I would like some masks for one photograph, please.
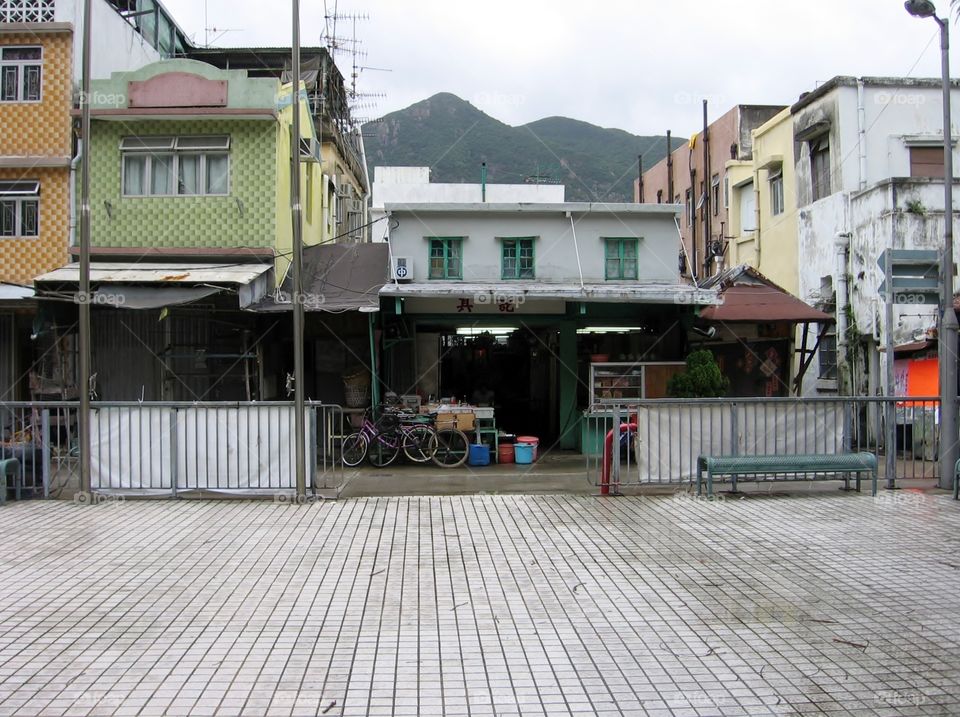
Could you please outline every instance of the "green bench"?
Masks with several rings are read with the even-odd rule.
[[[856,473],[856,490],[860,492],[860,474],[866,472],[872,473],[872,495],[877,495],[878,462],[875,454],[866,452],[845,454],[821,454],[726,456],[699,456],[697,463],[697,494],[701,495],[704,476],[706,480],[708,496],[713,497],[713,476],[732,476],[732,493],[737,491],[737,480],[739,476]],[[844,478],[845,488],[849,490],[849,476]]]
[[[0,481],[3,481],[0,485],[0,506],[6,502],[8,486],[7,485],[7,475],[13,476],[15,493],[15,497],[19,501],[21,497],[21,493],[22,483],[20,471],[20,462],[16,459],[5,459],[0,461]]]

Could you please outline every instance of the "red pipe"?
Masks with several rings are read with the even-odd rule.
[[[612,467],[612,446],[614,434],[614,429],[611,429],[606,435],[604,443],[604,447],[602,463],[600,491],[600,495],[609,495],[610,485],[610,479]],[[620,424],[620,434],[631,431],[636,433],[637,427],[637,422],[626,423]]]

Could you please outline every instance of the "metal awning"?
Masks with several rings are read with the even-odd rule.
[[[522,296],[526,299],[559,299],[568,301],[652,304],[679,304],[713,306],[721,302],[717,290],[698,288],[690,285],[654,284],[618,284],[614,283],[594,284],[529,282],[474,283],[437,281],[428,283],[391,283],[384,286],[379,293],[384,297],[410,297],[431,298],[457,296],[476,296],[481,294]]]
[[[389,264],[389,249],[385,243],[370,244],[332,244],[304,247],[303,253],[304,261],[303,265],[304,307],[306,311],[336,313],[351,311],[374,312],[379,311],[379,292],[387,280]],[[279,312],[291,310],[293,289],[292,271],[288,273],[282,287],[250,309],[261,312]]]
[[[20,301],[34,298],[35,292],[33,288],[23,285],[0,282],[0,301]]]
[[[105,304],[134,308],[156,308],[187,303],[227,290],[237,291],[240,308],[245,308],[263,298],[272,288],[272,264],[229,264],[128,262],[97,262],[90,265],[90,279],[95,295]],[[79,263],[73,263],[35,278],[35,283],[42,294],[56,286],[78,284],[80,279]]]

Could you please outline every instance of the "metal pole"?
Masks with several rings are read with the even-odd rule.
[[[958,413],[957,390],[958,381],[957,360],[958,323],[953,305],[954,252],[953,247],[953,174],[950,71],[949,66],[949,35],[948,20],[935,18],[941,30],[942,79],[943,83],[944,169],[944,243],[942,265],[942,311],[939,347],[939,360],[942,367],[943,384],[941,388],[941,449],[940,488],[951,489],[958,451]]]
[[[293,253],[293,302],[295,449],[296,490],[298,499],[306,499],[305,442],[304,357],[304,313],[302,263],[302,216],[300,166],[300,148],[301,130],[300,107],[300,9],[299,0],[292,0],[292,108],[293,114],[291,152],[291,210],[293,225],[292,245]]]
[[[712,239],[712,219],[711,214],[712,196],[712,174],[710,158],[710,145],[708,119],[708,100],[703,99],[703,125],[704,195],[703,209],[704,213],[704,255],[707,262],[713,261],[713,254],[711,245]],[[705,266],[705,275],[710,276],[714,272],[712,267],[707,271]]]
[[[896,433],[895,428],[896,415],[895,392],[894,340],[893,336],[894,322],[894,301],[895,295],[893,287],[892,250],[887,250],[884,264],[885,282],[885,391],[886,397],[884,414],[885,418],[884,442],[885,456],[886,488],[891,490],[895,488]]]
[[[85,0],[83,14],[81,110],[81,206],[80,229],[80,273],[78,290],[79,328],[79,392],[80,414],[78,418],[80,449],[80,493],[89,493],[91,486],[90,384],[91,366],[90,282],[90,254],[91,232],[90,187],[91,124],[90,101],[91,94],[92,14],[92,0]]]

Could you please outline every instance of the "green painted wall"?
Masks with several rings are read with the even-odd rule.
[[[273,247],[277,244],[278,172],[277,135],[283,126],[273,121],[224,119],[176,121],[98,121],[94,122],[91,161],[91,241],[94,246],[129,247],[203,247],[214,248]],[[119,147],[122,136],[141,135],[178,135],[227,134],[231,135],[230,194],[226,196],[122,197],[121,192],[121,155]]]

